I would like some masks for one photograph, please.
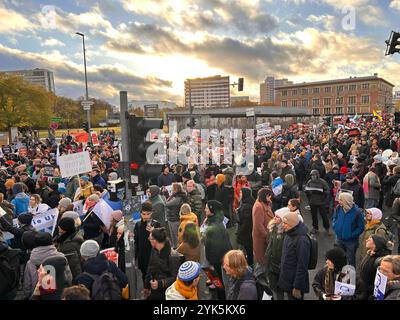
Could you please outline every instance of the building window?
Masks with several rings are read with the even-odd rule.
[[[336,114],[343,114],[343,107],[336,107]]]
[[[294,96],[298,94],[298,90],[292,90],[292,95]]]
[[[287,96],[288,95],[288,91],[287,90],[283,90],[282,92],[282,96]]]
[[[336,105],[343,105],[344,101],[344,98],[343,97],[339,97],[337,98],[336,99]]]
[[[332,87],[325,87],[324,92],[327,93],[331,93],[332,89]]]
[[[308,99],[304,99],[302,102],[302,106],[304,107],[308,107]]]
[[[365,90],[369,90],[370,86],[370,84],[369,83],[366,83],[362,84],[362,89]]]
[[[365,104],[369,104],[370,102],[370,96],[366,95],[364,96],[362,96],[362,102],[360,103]]]
[[[356,112],[356,107],[354,106],[349,106],[348,109],[348,114],[355,114]]]
[[[297,100],[292,100],[292,107],[297,107]]]
[[[339,85],[338,87],[337,85],[337,92],[343,92],[344,90],[344,86],[343,85]]]
[[[320,114],[320,109],[318,108],[313,108],[313,115],[315,116],[319,116]]]
[[[330,115],[331,113],[331,109],[329,108],[324,108],[324,115]]]
[[[348,99],[348,103],[349,105],[353,105],[356,104],[356,96],[349,96]]]
[[[324,105],[326,106],[330,106],[331,104],[331,98],[324,98]]]
[[[357,87],[357,85],[353,84],[355,85],[349,85],[349,91],[356,91]]]
[[[320,102],[320,99],[318,98],[314,98],[312,101],[312,105],[315,106],[319,106]]]
[[[282,101],[282,107],[287,107],[287,101],[285,100],[286,101]]]
[[[302,95],[307,95],[308,93],[308,89],[302,89]]]
[[[317,88],[313,88],[313,93],[315,94],[319,94],[320,90],[320,89],[318,86]]]

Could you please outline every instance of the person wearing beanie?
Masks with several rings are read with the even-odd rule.
[[[336,235],[336,245],[340,246],[346,253],[348,263],[354,267],[356,266],[356,252],[359,245],[359,238],[365,228],[364,225],[364,215],[362,210],[354,203],[353,197],[350,193],[344,192],[339,193],[339,203],[335,210],[332,221],[332,226]]]
[[[63,213],[62,217],[65,218],[63,217],[68,218],[66,217],[74,219],[75,225],[76,230],[79,230],[80,227],[82,222],[81,221],[80,217],[78,213],[74,211],[67,211]]]
[[[123,214],[121,210],[116,210],[111,213],[111,221],[109,231],[108,230],[109,235],[109,239],[108,246],[111,247],[116,247],[117,243],[117,230],[119,226],[124,226],[124,218]]]
[[[196,214],[193,213],[191,207],[186,203],[181,206],[180,213],[180,223],[178,231],[178,246],[182,243],[183,239],[183,234],[187,223],[194,223],[195,225],[199,225],[199,223]]]
[[[49,186],[49,192],[47,201],[47,205],[52,209],[57,208],[58,204],[59,206],[59,202],[61,199],[61,195],[58,189],[58,184],[54,183],[50,183]]]
[[[320,300],[332,298],[335,288],[335,281],[340,281],[341,271],[343,267],[347,264],[347,260],[346,255],[342,248],[338,247],[334,247],[334,248],[327,251],[325,256],[326,258],[326,265],[322,269],[318,271],[314,278],[312,285],[315,294]]]
[[[169,287],[167,289],[165,293],[166,300],[198,300],[197,289],[198,284],[200,279],[201,268],[199,263],[192,261],[185,261],[180,267],[178,271],[178,275],[175,282]]]
[[[14,205],[14,212],[17,216],[22,213],[27,212],[28,212],[29,204],[30,197],[23,191],[23,184],[21,183],[15,183],[12,187],[12,192],[15,197],[11,202],[12,205]]]
[[[281,198],[281,204],[284,208],[288,205],[288,201],[291,199],[295,198],[299,198],[299,190],[297,184],[295,183],[295,179],[293,174],[288,174],[284,177],[284,181],[283,188]]]
[[[257,293],[256,280],[253,274],[252,270],[247,263],[244,253],[240,250],[231,250],[226,253],[223,259],[223,267],[225,271],[229,278],[230,285],[227,291],[227,300],[257,300]]]
[[[357,178],[354,174],[355,173],[348,173],[345,178],[345,182],[341,184],[340,190],[343,192],[347,192],[353,195],[354,203],[360,208],[364,208],[365,201],[365,197],[364,190],[362,186]]]
[[[378,208],[371,208],[365,210],[365,228],[359,239],[358,262],[361,262],[367,254],[367,250],[366,243],[369,237],[373,235],[377,235],[386,238],[387,236],[387,229],[385,225],[382,221],[382,211]]]
[[[390,250],[388,250],[387,245],[387,240],[384,238],[377,235],[372,235],[366,240],[367,254],[363,259],[360,264],[359,271],[361,281],[363,285],[363,299],[370,299],[373,295],[376,272],[378,266],[380,262],[380,258],[390,254]]]
[[[53,257],[61,257],[65,258],[65,255],[57,250],[52,241],[52,237],[50,233],[44,232],[34,232],[34,247],[31,252],[30,258],[25,267],[23,284],[24,298],[29,299],[32,295],[38,281],[38,274],[37,270],[42,263],[46,258]],[[25,236],[26,232],[22,239],[24,243],[28,240],[30,235]],[[69,277],[72,278],[71,272],[68,266]]]
[[[80,177],[80,185],[77,189],[75,194],[73,196],[73,201],[83,200],[85,201],[91,195],[95,193],[95,191],[92,182],[89,181],[89,177],[85,175],[84,175]]]
[[[58,205],[59,213],[61,213],[61,214],[67,211],[73,210],[73,206],[71,210],[71,205],[73,205],[71,198],[65,197],[60,200],[59,201]]]
[[[70,270],[67,259],[65,257],[57,256],[53,256],[45,259],[42,263],[38,269],[38,280],[33,293],[32,300],[60,300],[63,290],[71,285],[72,279]],[[42,285],[44,276],[48,275],[50,278],[54,285],[53,286],[43,287]],[[46,270],[50,266],[54,271],[54,273],[47,274]]]
[[[204,241],[206,259],[215,271],[220,279],[222,279],[222,272],[221,268],[223,256],[232,248],[229,235],[223,223],[224,216],[223,214],[221,202],[215,200],[211,200],[207,202],[205,210],[206,218],[201,228],[206,230],[203,233],[203,243]],[[223,298],[223,293],[218,290],[219,298]],[[215,287],[211,286],[212,290]]]
[[[113,181],[118,180],[118,176],[117,172],[110,172],[108,175],[108,181]]]
[[[134,229],[135,258],[138,262],[138,267],[142,274],[142,279],[144,283],[146,275],[151,254],[152,247],[149,239],[150,233],[154,228],[158,228],[162,227],[162,223],[153,218],[153,206],[151,201],[147,201],[142,204],[141,211],[141,219],[135,224]],[[159,186],[155,186],[159,190]]]
[[[310,255],[311,244],[307,234],[308,232],[308,228],[304,223],[300,222],[299,215],[295,212],[289,212],[282,218],[283,228],[286,234],[283,243],[282,255],[280,271],[278,283],[278,287],[286,293],[289,300],[304,300],[304,294],[309,292],[309,278],[308,267]]]
[[[182,181],[185,185],[187,182],[187,181],[192,180],[191,175],[189,171],[186,171],[182,173]]]
[[[233,221],[232,212],[232,206],[234,202],[234,188],[225,186],[225,176],[222,174],[218,174],[216,177],[217,182],[217,186],[215,190],[214,199],[214,200],[219,202],[222,206],[223,215],[228,219],[229,219],[228,224],[225,226],[228,228],[234,227],[235,221]]]

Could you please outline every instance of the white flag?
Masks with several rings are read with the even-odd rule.
[[[102,198],[94,207],[92,211],[97,215],[107,228],[111,227],[110,226],[111,220],[111,214],[113,211],[113,210]]]

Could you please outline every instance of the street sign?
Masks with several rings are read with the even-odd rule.
[[[50,120],[54,123],[54,122],[57,123],[61,121],[61,117],[54,117]]]
[[[93,101],[87,100],[83,100],[82,102],[81,100],[81,105],[82,105],[84,110],[90,110],[91,106],[95,103]]]
[[[144,108],[145,117],[153,118],[157,118],[158,117],[158,113],[159,109],[157,104],[152,104],[154,105],[145,105]]]
[[[51,125],[51,129],[55,130],[58,129],[59,124],[56,122],[52,122]]]
[[[246,117],[253,117],[255,116],[255,112],[254,108],[249,108],[247,109],[246,110]]]

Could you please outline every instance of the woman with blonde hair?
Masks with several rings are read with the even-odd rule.
[[[181,206],[180,213],[180,223],[178,231],[178,246],[182,243],[184,231],[185,231],[185,228],[188,223],[193,223],[197,225],[198,225],[198,219],[195,213],[192,212],[190,205],[185,203]]]
[[[223,259],[223,267],[225,271],[229,277],[229,282],[227,296],[227,300],[257,300],[257,292],[256,281],[252,273],[252,269],[248,266],[246,258],[242,250],[229,250],[225,255]]]

